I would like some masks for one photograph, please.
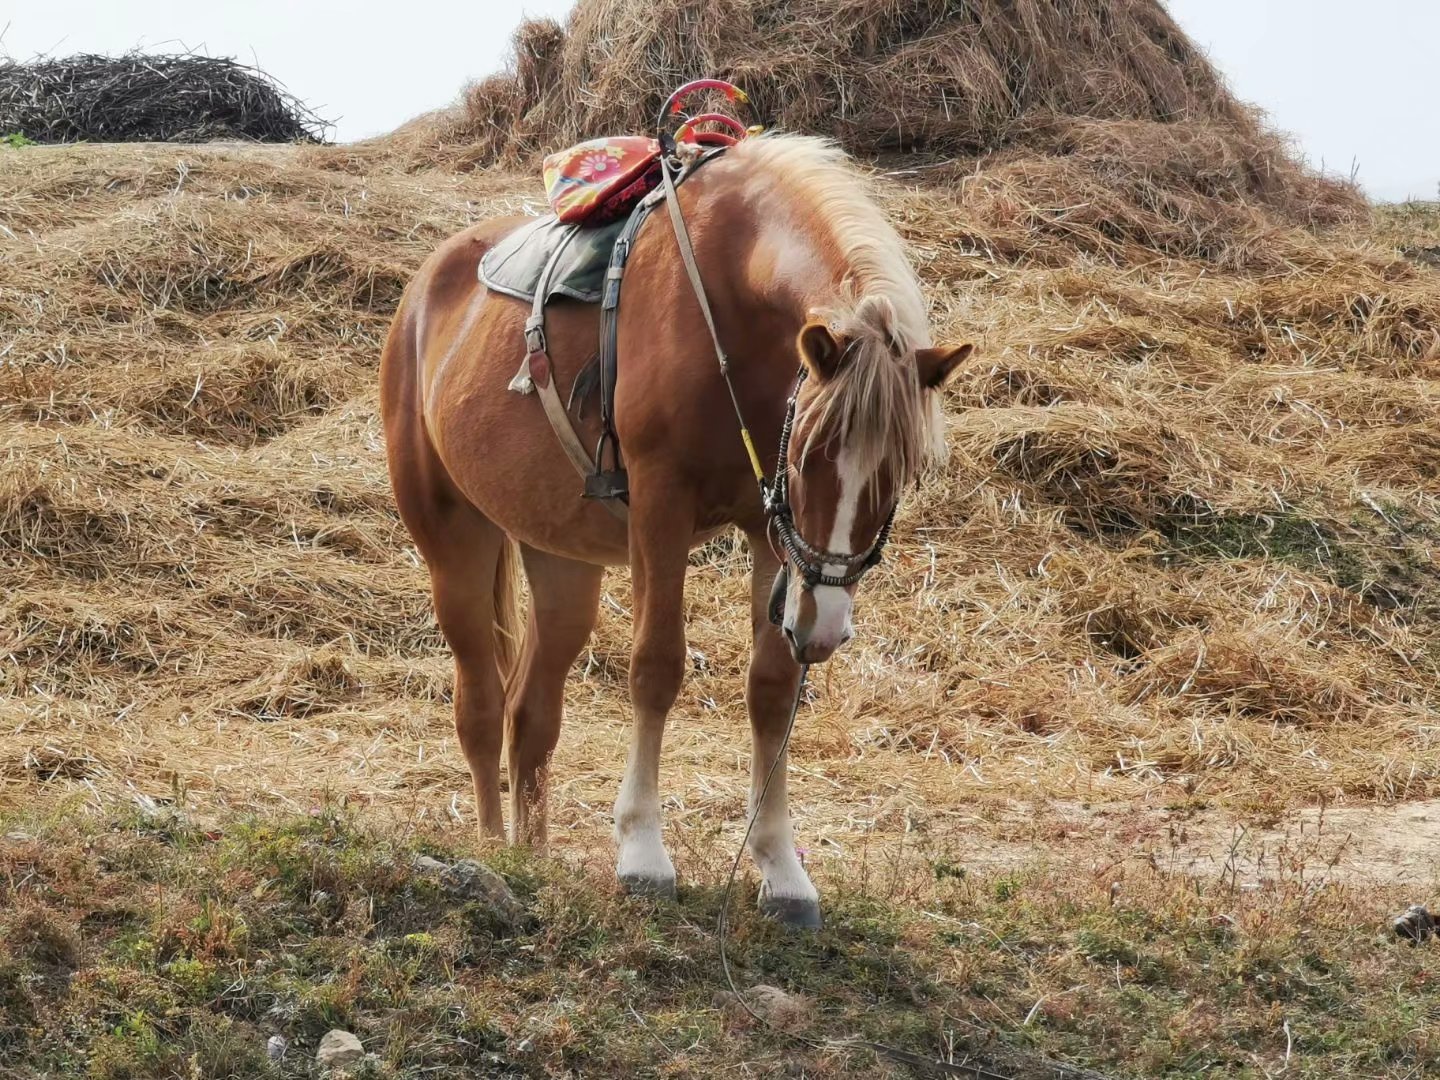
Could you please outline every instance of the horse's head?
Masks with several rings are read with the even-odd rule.
[[[894,330],[893,310],[883,297],[871,296],[843,316],[813,319],[799,332],[797,344],[803,375],[793,407],[793,430],[785,448],[786,460],[777,488],[779,506],[774,525],[785,561],[772,591],[771,618],[779,624],[798,662],[821,663],[851,637],[854,594],[861,576],[879,560],[902,489],[931,461],[944,453],[937,393],[973,349],[972,345],[915,348]]]

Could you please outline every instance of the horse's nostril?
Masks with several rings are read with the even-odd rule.
[[[781,629],[789,647],[792,657],[798,662],[804,662],[802,657],[803,649],[797,638],[793,628],[788,625],[782,625]]]

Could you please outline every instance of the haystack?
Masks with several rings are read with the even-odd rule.
[[[157,55],[133,52],[117,57],[86,54],[22,62],[0,60],[0,134],[18,133],[37,143],[154,141],[188,143],[235,139],[262,142],[322,142],[326,124],[305,105],[262,72],[227,58],[193,54]]]
[[[899,149],[974,150],[999,148],[1045,128],[1056,118],[1216,121],[1243,129],[1251,119],[1225,89],[1212,68],[1156,0],[901,0],[705,0],[586,0],[577,5],[564,28],[549,20],[528,21],[516,32],[511,70],[473,86],[464,101],[474,133],[494,159],[528,155],[540,148],[602,131],[648,130],[671,87],[704,74],[733,80],[747,90],[761,119],[786,128],[833,135],[857,153]]]
[[[1003,196],[1034,204],[1076,207],[1082,222],[1120,233],[1183,234],[1165,245],[1186,250],[1228,247],[1228,233],[1254,222],[1225,203],[1248,202],[1284,223],[1329,224],[1359,213],[1360,201],[1348,185],[1311,175],[1253,110],[1236,101],[1207,59],[1155,0],[704,0],[581,0],[563,27],[552,20],[529,20],[516,31],[510,68],[469,87],[456,107],[413,126],[401,136],[415,158],[472,167],[519,163],[596,134],[649,131],[668,91],[701,74],[731,79],[750,93],[758,119],[774,127],[832,136],[858,156],[885,159],[903,152],[929,160],[998,158]]]

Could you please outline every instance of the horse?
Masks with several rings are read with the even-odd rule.
[[[508,750],[511,843],[545,849],[550,761],[561,729],[564,680],[595,626],[604,568],[629,564],[633,583],[633,646],[628,670],[633,732],[613,812],[617,878],[628,892],[673,897],[677,873],[662,840],[659,775],[663,730],[687,666],[682,594],[691,550],[727,529],[743,532],[751,553],[750,654],[745,697],[752,735],[749,850],[762,876],[758,906],[768,915],[800,927],[820,925],[819,897],[794,848],[784,753],[803,666],[825,661],[850,637],[857,580],[874,559],[904,488],[945,453],[940,392],[974,346],[932,344],[926,302],[900,237],[881,211],[859,166],[831,141],[798,134],[768,133],[742,140],[678,187],[678,200],[718,337],[730,359],[726,387],[698,298],[677,251],[679,232],[661,213],[644,222],[631,249],[618,328],[619,375],[614,391],[613,422],[629,477],[628,513],[623,518],[581,494],[578,479],[540,407],[507,389],[521,346],[528,306],[477,281],[478,258],[529,217],[484,220],[441,243],[408,282],[384,345],[379,375],[389,478],[400,515],[428,569],[435,615],[455,660],[454,723],[473,781],[481,836],[505,839],[499,772],[502,743]],[[557,388],[567,395],[594,349],[599,317],[596,307],[560,299],[549,310],[546,332]],[[775,523],[755,485],[751,461],[765,462],[786,485],[786,544],[772,543]],[[601,430],[594,410],[575,424],[581,440],[594,446]],[[519,574],[523,568],[531,599],[522,630]],[[741,439],[737,409],[753,434]]]

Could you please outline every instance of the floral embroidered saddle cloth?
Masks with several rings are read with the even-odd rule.
[[[543,178],[549,202],[559,221],[591,227],[609,224],[628,215],[635,204],[661,182],[661,147],[658,139],[642,136],[617,136],[590,140],[550,155],[543,161]]]

